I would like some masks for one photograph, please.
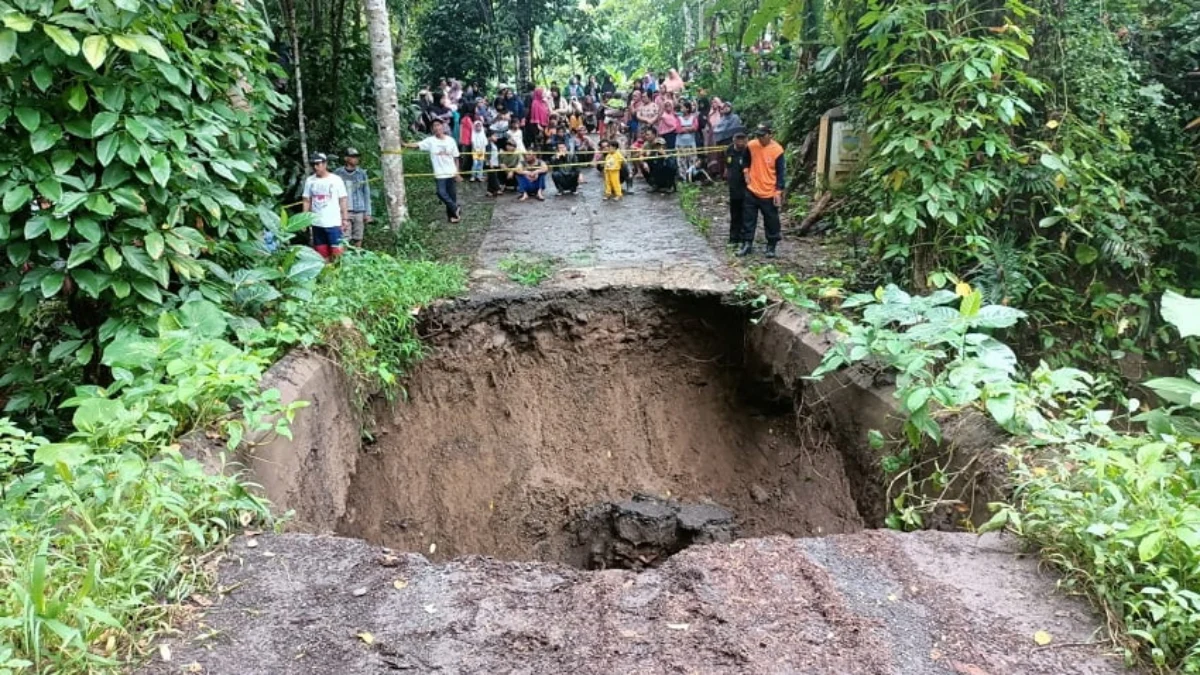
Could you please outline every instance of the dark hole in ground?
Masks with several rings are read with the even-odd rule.
[[[469,318],[446,318],[434,340],[434,352],[413,373],[408,384],[409,402],[377,407],[376,441],[360,459],[339,533],[441,559],[472,553],[519,560],[553,560],[579,567],[652,566],[687,545],[737,536],[813,536],[856,531],[864,527],[842,454],[820,423],[799,411],[774,382],[748,373],[745,349],[746,311],[705,297],[627,293],[576,297],[543,302],[509,300],[471,309]],[[691,527],[694,519],[728,513],[722,524]]]

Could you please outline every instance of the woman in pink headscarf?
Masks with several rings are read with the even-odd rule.
[[[535,89],[531,98],[531,105],[529,113],[528,122],[534,125],[543,133],[549,124],[550,113],[543,88],[539,87]]]
[[[674,95],[678,95],[682,93],[686,86],[686,84],[675,68],[669,70],[668,75],[662,86],[665,91]]]

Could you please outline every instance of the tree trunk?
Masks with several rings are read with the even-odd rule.
[[[681,4],[684,28],[684,54],[690,53],[694,45],[693,41],[692,16],[687,0],[684,0]]]
[[[342,38],[344,34],[343,24],[346,0],[336,0],[333,15],[333,19],[330,34],[330,41],[333,48],[330,71],[331,79],[330,89],[332,93],[331,109],[327,121],[328,139],[332,142],[340,142],[339,133],[342,96],[340,90],[340,63],[342,51],[341,46]]]
[[[301,58],[294,0],[283,0],[283,9],[286,15],[291,39],[293,74],[296,94],[297,121],[301,153],[301,167],[307,167],[309,159],[303,92]]]
[[[391,27],[386,0],[364,0],[366,18],[371,51],[373,80],[380,145],[383,185],[391,230],[398,230],[408,218],[406,200],[396,81],[394,62],[398,55],[393,52]]]
[[[524,92],[533,83],[532,70],[532,28],[523,26],[519,30],[518,63],[518,75],[517,92]]]

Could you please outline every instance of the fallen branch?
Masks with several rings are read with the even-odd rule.
[[[825,192],[812,206],[809,211],[796,230],[797,234],[802,236],[829,210],[838,208],[845,202],[845,198],[832,201],[832,192]]]

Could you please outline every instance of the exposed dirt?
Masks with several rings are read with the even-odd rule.
[[[739,276],[722,258],[726,223],[720,186],[703,198],[713,217],[711,248],[682,216],[675,198],[636,194],[620,204],[599,204],[594,180],[580,194],[552,204],[501,202],[480,249],[471,298],[425,311],[423,328],[434,351],[408,382],[410,402],[376,408],[376,441],[363,448],[297,447],[331,466],[354,458],[347,499],[292,490],[306,513],[325,514],[327,502],[347,503],[338,529],[429,556],[386,550],[361,540],[299,534],[238,538],[219,567],[216,605],[199,598],[192,622],[141,672],[228,674],[520,673],[525,674],[693,673],[706,674],[1037,675],[1125,673],[1118,660],[1104,655],[1097,620],[1084,605],[1055,593],[1054,579],[998,538],[931,532],[858,531],[886,508],[865,453],[835,443],[863,437],[862,425],[886,422],[885,395],[856,387],[830,395],[838,414],[809,415],[803,378],[812,369],[790,329],[759,336],[779,368],[753,362],[745,312],[717,301]],[[524,251],[556,259],[555,294],[514,289],[497,270],[501,259]],[[817,241],[788,238],[786,226],[780,267],[802,276],[827,273]],[[647,569],[584,571],[578,567],[616,564]],[[760,538],[678,547],[737,535]],[[612,284],[641,284],[652,288],[600,291]],[[1038,647],[1032,636],[1046,630],[1054,642]]]
[[[696,503],[715,503],[732,510],[742,536],[788,535],[805,536],[858,531],[863,525],[837,446],[808,429],[802,442],[791,399],[773,400],[762,383],[746,382],[743,367],[745,313],[710,296],[627,293],[570,297],[546,303],[520,302],[479,305],[482,316],[464,308],[434,339],[435,353],[410,376],[408,403],[377,410],[376,442],[360,458],[339,532],[408,551],[430,552],[437,561],[474,552],[514,560],[550,560],[588,567],[591,541],[566,527],[586,507],[644,494]]]
[[[203,673],[207,675],[289,674],[469,673],[546,675],[632,673],[895,675],[1041,675],[1123,673],[1118,660],[1102,657],[1097,646],[1070,646],[1075,642],[1091,642],[1092,617],[1078,603],[1054,595],[1052,579],[1038,572],[1035,561],[1015,557],[1004,543],[963,534],[870,532],[822,539],[757,539],[689,548],[654,570],[585,572],[557,565],[503,562],[473,556],[437,566],[416,555],[391,556],[359,540],[301,535],[259,537],[251,549],[242,538],[220,568],[227,595],[189,627],[188,635],[169,641],[171,662],[157,658],[142,671],[148,674]],[[1040,649],[1032,639],[1034,630],[1049,631],[1056,643]],[[928,571],[921,561],[938,561]]]

